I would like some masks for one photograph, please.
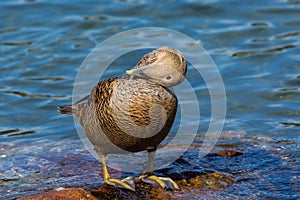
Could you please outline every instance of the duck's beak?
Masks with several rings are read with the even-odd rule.
[[[129,75],[134,75],[136,73],[136,69],[132,69],[130,70],[126,70],[126,73]]]
[[[135,68],[130,70],[126,70],[126,72],[129,76],[130,75],[142,78],[149,78],[147,75],[147,68],[151,67],[149,66],[144,66],[140,68]]]

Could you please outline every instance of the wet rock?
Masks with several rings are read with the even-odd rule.
[[[216,153],[216,155],[226,157],[238,156],[243,154],[244,153],[233,150],[223,150],[225,151],[220,151]]]
[[[217,188],[223,188],[231,186],[234,182],[233,177],[231,177],[231,175],[226,174],[222,174],[215,172],[214,173],[206,174],[189,179],[188,180],[184,179],[180,181],[179,182],[179,183],[182,187],[183,190],[188,190],[191,188],[196,189],[194,188],[199,189],[212,186],[212,187]]]
[[[62,189],[49,191],[41,194],[24,197],[23,197],[17,200],[54,200],[52,199],[59,200],[79,200],[77,199],[84,200],[96,200],[98,199],[90,194],[90,193],[83,189],[79,188],[70,188],[66,189]]]
[[[206,157],[221,157],[219,156],[224,157],[232,157],[241,155],[244,153],[234,150],[220,150],[222,151],[218,151],[214,153],[209,153],[211,154],[206,155]]]
[[[143,182],[136,178],[134,181],[135,182],[136,192],[132,191],[115,187],[108,185],[104,185],[103,187],[93,188],[88,191],[80,188],[55,190],[46,192],[42,194],[24,197],[17,200],[48,200],[52,199],[61,200],[75,200],[79,199],[86,200],[106,200],[110,199],[127,200],[142,200],[153,199],[157,200],[166,199],[176,199],[180,198],[181,194],[192,193],[196,190],[204,192],[225,188],[231,186],[234,182],[233,178],[227,174],[222,174],[214,172],[208,174],[198,175],[192,178],[179,180],[176,181],[179,185],[181,189],[179,190],[166,190],[162,188],[149,184]]]

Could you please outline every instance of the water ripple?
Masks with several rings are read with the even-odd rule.
[[[23,97],[41,98],[64,98],[67,96],[63,95],[57,95],[41,94],[30,94],[25,92],[19,91],[4,91],[4,93],[12,94],[17,95]]]
[[[241,51],[233,53],[232,56],[235,57],[247,56],[257,54],[274,53],[285,51],[285,50],[293,48],[296,48],[300,45],[298,44],[296,45],[288,45],[277,47],[272,48],[263,50],[244,51]]]

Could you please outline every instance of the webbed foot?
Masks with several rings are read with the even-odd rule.
[[[178,185],[171,178],[167,177],[160,177],[153,175],[142,175],[138,178],[142,181],[146,183],[153,184],[165,189],[178,190],[180,189]]]
[[[130,190],[135,191],[135,186],[134,181],[132,177],[126,177],[126,178],[122,180],[111,178],[106,179],[103,181],[107,184],[112,185],[118,187],[124,188]]]

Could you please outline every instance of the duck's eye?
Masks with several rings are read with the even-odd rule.
[[[167,80],[169,80],[173,77],[171,76],[166,76],[165,79]]]

